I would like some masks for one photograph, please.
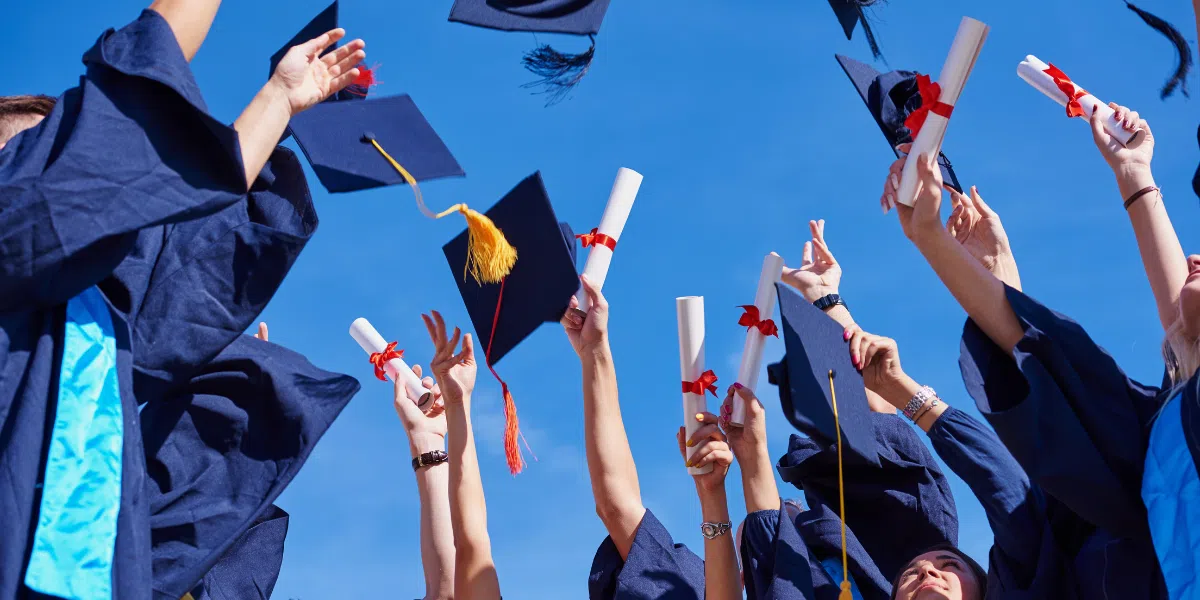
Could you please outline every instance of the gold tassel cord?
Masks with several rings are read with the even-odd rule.
[[[842,444],[836,396],[836,391],[834,385],[834,371],[830,370],[828,374],[833,413],[835,418],[835,428],[837,443],[838,480],[840,509],[841,541],[841,549],[843,572],[843,580],[840,587],[839,600],[853,600],[849,581],[848,560],[846,545],[845,492],[844,487],[842,457]]]
[[[439,219],[454,213],[460,213],[465,217],[468,227],[468,253],[464,274],[464,278],[469,274],[479,284],[492,284],[499,283],[510,274],[517,260],[517,250],[509,243],[500,229],[485,215],[469,208],[465,203],[456,204],[440,213],[434,213],[425,204],[417,181],[403,166],[384,150],[377,141],[370,135],[363,137],[382,155],[413,190],[418,207],[424,215],[433,219]]]

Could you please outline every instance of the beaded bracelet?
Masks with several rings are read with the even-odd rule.
[[[915,395],[911,398],[902,411],[906,417],[915,422],[917,413],[925,404],[930,397],[936,397],[936,393],[930,386],[922,386]]]

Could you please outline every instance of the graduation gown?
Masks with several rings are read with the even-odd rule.
[[[1186,518],[1175,522],[1177,501],[1172,501],[1170,528],[1150,538],[1155,515],[1148,514],[1143,498],[1143,478],[1153,457],[1146,452],[1152,445],[1155,417],[1173,393],[1129,379],[1110,356],[1074,321],[1045,307],[1017,290],[1006,287],[1006,295],[1025,333],[1010,356],[1003,352],[971,321],[967,321],[962,338],[960,366],[967,389],[1001,441],[1047,499],[1046,505],[1057,504],[1095,531],[1080,542],[1077,554],[1069,543],[1067,558],[1074,566],[1080,597],[1166,598],[1169,583],[1173,596],[1192,582],[1196,575],[1194,549],[1180,554],[1189,565],[1178,570],[1173,585],[1170,572],[1165,582],[1154,551],[1165,568],[1171,555],[1158,543],[1176,533],[1195,536],[1192,548],[1200,547],[1200,527],[1187,527]],[[1183,443],[1175,448],[1189,448],[1182,455],[1194,481],[1196,448]],[[1175,482],[1175,492],[1185,492],[1187,484]],[[1194,422],[1194,412],[1175,424]],[[1195,388],[1195,378],[1184,387]],[[1177,493],[1171,497],[1188,502]]]
[[[589,577],[589,599],[594,600],[699,600],[704,598],[705,581],[703,560],[684,545],[675,543],[668,532],[648,508],[639,526],[627,558],[623,561],[611,537],[606,537],[595,554]]]
[[[926,549],[940,543],[958,544],[958,517],[949,482],[912,426],[896,414],[870,413],[875,434],[879,463],[878,468],[845,451],[843,464],[847,521],[865,550],[885,576],[883,589],[890,594],[890,579],[915,556]],[[779,460],[777,468],[783,480],[803,490],[808,507],[826,506],[836,516],[839,504],[837,452],[836,443],[824,444],[814,439],[792,435],[788,453]]]
[[[279,575],[283,557],[284,545],[289,523],[289,514],[273,505],[224,553],[218,563],[204,576],[203,582],[191,591],[191,600],[269,600]]]

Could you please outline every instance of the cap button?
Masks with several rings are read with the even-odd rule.
[[[362,135],[361,140],[362,142],[367,143],[376,139],[374,134],[368,130]]]

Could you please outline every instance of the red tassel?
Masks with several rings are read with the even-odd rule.
[[[504,443],[506,459],[510,472],[514,476],[521,473],[525,464],[520,448],[518,438],[520,437],[519,422],[514,400],[505,383],[502,382],[502,387],[504,400],[505,428]]]
[[[369,68],[363,64],[356,67],[360,72],[351,84],[347,86],[346,91],[357,96],[366,96],[370,88],[380,84],[381,83],[377,78],[375,73],[379,66],[378,64]]]

